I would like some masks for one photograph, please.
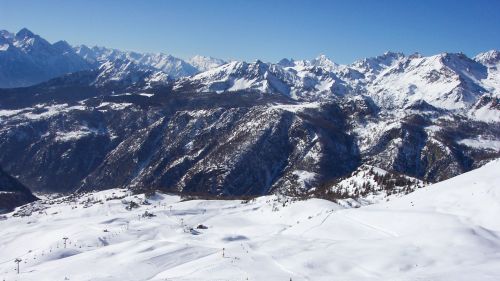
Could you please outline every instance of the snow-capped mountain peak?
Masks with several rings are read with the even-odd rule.
[[[336,70],[339,66],[339,65],[331,60],[323,54],[321,54],[316,58],[311,61],[311,64],[314,66],[323,68],[327,70],[332,71]]]
[[[405,58],[405,55],[402,53],[398,53],[387,51],[382,55],[374,57],[363,59],[355,62],[350,66],[364,73],[377,75],[379,73],[383,70],[392,65],[396,62],[401,60]]]
[[[193,92],[253,91],[264,93],[279,93],[300,100],[331,100],[339,96],[360,95],[371,97],[380,108],[406,108],[420,100],[438,108],[468,110],[483,94],[498,94],[500,86],[498,68],[499,52],[494,50],[480,54],[472,59],[461,53],[443,53],[432,56],[423,56],[417,53],[409,56],[395,52],[386,52],[379,56],[359,60],[349,65],[338,65],[323,54],[312,60],[283,59],[278,63],[265,63],[259,60],[251,63],[239,61],[227,62],[211,57],[195,56],[186,61],[168,54],[158,53],[142,53],[99,47],[89,47],[82,45],[72,48],[65,40],[52,44],[27,29],[23,29],[15,34],[2,30],[0,40],[0,50],[10,58],[1,63],[9,64],[15,56],[17,64],[31,64],[36,61],[36,66],[22,68],[34,70],[32,74],[25,73],[21,74],[9,73],[5,75],[4,87],[30,84],[26,77],[43,76],[32,81],[40,82],[69,72],[88,69],[97,69],[108,78],[131,77],[140,72],[162,72],[155,77],[168,77],[169,82],[177,78],[173,88]],[[107,67],[117,67],[113,71]],[[7,65],[2,69],[10,69]]]
[[[444,53],[427,57],[406,57],[400,56],[395,59],[391,59],[391,64],[383,63],[378,70],[369,72],[370,77],[374,77],[373,82],[367,88],[371,96],[383,107],[405,107],[418,100],[423,100],[436,107],[441,108],[459,110],[465,110],[471,107],[478,97],[486,92],[482,80],[487,77],[487,69],[482,65],[462,54],[448,53]]]
[[[22,28],[19,32],[16,33],[12,43],[14,46],[20,49],[25,52],[46,53],[50,53],[52,45],[47,41],[38,35],[35,34],[26,28]]]
[[[192,57],[186,61],[196,68],[201,72],[203,72],[211,69],[217,67],[226,63],[227,62],[221,59],[210,57],[198,55]]]
[[[500,51],[498,50],[489,50],[491,51],[484,52],[479,54],[474,57],[474,60],[485,65],[489,66],[494,65],[498,65],[500,62]]]
[[[78,54],[90,63],[99,65],[99,63],[117,60],[127,60],[144,67],[149,67],[155,70],[164,72],[165,74],[176,78],[190,76],[200,72],[196,67],[181,59],[168,54],[158,53],[141,53],[130,51],[124,51],[95,46],[91,48],[85,45],[81,45],[74,48],[76,53]]]
[[[273,64],[268,64],[258,60],[252,63],[248,63],[243,61],[233,61],[228,63],[182,80],[177,83],[176,88],[190,91],[194,88],[199,92],[216,92],[248,90],[266,93],[279,93],[288,95],[290,91],[289,81],[293,75],[277,65]]]
[[[0,50],[3,54],[0,58],[0,88],[5,87],[15,87],[31,85],[45,81],[69,73],[77,71],[90,69],[91,66],[71,49],[67,43],[61,41],[54,44],[50,43],[38,35],[35,34],[25,27],[15,34],[5,31],[0,32]]]
[[[311,100],[332,99],[338,96],[363,94],[372,98],[380,108],[407,108],[417,101],[424,101],[433,107],[457,110],[467,110],[476,102],[477,98],[486,93],[495,93],[498,87],[493,69],[489,70],[479,62],[459,53],[443,53],[427,57],[417,54],[406,56],[401,53],[387,52],[382,55],[357,61],[351,65],[338,65],[322,54],[312,61],[283,59],[276,64],[267,64],[258,60],[253,63],[233,62],[182,80],[176,85],[176,89],[188,89],[195,92],[248,90],[266,93],[278,92],[294,98]],[[490,57],[494,57],[495,52],[490,52]]]

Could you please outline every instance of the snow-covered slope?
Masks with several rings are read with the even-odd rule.
[[[486,91],[482,86],[482,80],[487,77],[487,69],[482,65],[468,58],[462,54],[449,54],[445,53],[429,57],[401,57],[389,67],[383,70],[379,74],[367,88],[369,95],[373,97],[375,101],[385,107],[405,107],[417,101],[422,100],[438,108],[453,109],[461,109],[468,108]]]
[[[356,198],[355,206],[370,204],[386,200],[394,196],[399,196],[409,193],[426,186],[425,182],[417,179],[400,174],[391,173],[382,169],[368,165],[362,165],[349,175],[340,179],[336,179],[334,183],[325,185],[327,189],[326,194],[328,199],[335,200],[351,198]]]
[[[112,61],[106,61],[100,65],[97,71],[97,76],[91,84],[98,86],[110,86],[110,84],[117,85],[130,86],[139,83],[145,85],[145,87],[152,84],[165,84],[170,80],[169,75],[162,71],[157,70],[154,68],[128,60],[117,59]]]
[[[203,72],[222,65],[226,63],[224,60],[216,58],[203,56],[199,55],[196,55],[189,59],[187,62],[196,68],[199,72]]]
[[[239,200],[227,201],[182,200],[176,196],[158,194],[145,200],[143,195],[131,196],[124,190],[113,190],[80,196],[46,200],[21,209],[0,222],[0,274],[4,280],[205,280],[334,280],[464,280],[494,281],[500,277],[500,222],[497,218],[500,208],[500,161],[496,160],[481,168],[384,203],[352,209],[327,201],[316,199],[295,202],[289,198],[270,196],[244,201]],[[20,275],[16,274],[15,258],[20,258]]]
[[[251,91],[255,91],[263,93],[277,93],[287,95],[290,93],[290,88],[291,80],[295,77],[277,65],[269,64],[259,61],[252,63],[234,61],[201,73],[191,77],[179,80],[175,88],[184,91],[189,91],[194,90],[198,92],[216,92],[220,93],[230,91],[237,91],[242,90]]]

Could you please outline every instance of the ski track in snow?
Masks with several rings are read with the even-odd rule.
[[[352,217],[344,214],[341,217],[347,220],[352,222],[357,223],[367,228],[375,231],[387,237],[396,237],[400,236],[398,234],[393,232],[376,226],[358,219]]]

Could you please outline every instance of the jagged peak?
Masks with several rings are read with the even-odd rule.
[[[474,60],[483,64],[487,65],[491,65],[500,63],[500,51],[498,50],[493,49],[488,51],[477,54],[474,58]]]
[[[0,37],[7,39],[11,39],[15,37],[15,34],[12,33],[6,30],[0,30]]]
[[[408,56],[410,59],[422,58],[423,56],[421,53],[417,52],[414,53]]]
[[[364,71],[373,72],[377,73],[383,68],[391,66],[394,62],[402,59],[406,57],[403,53],[399,52],[387,51],[380,55],[373,57],[368,57],[354,62],[351,66],[357,69],[361,69]]]
[[[429,57],[424,58],[426,59],[433,60],[443,66],[456,70],[473,68],[478,70],[485,71],[484,67],[481,63],[474,59],[469,58],[468,56],[461,52],[456,53],[450,52],[445,52]]]
[[[59,41],[58,41],[53,44],[52,45],[60,50],[68,51],[74,49],[66,42],[67,41],[61,40]]]
[[[440,59],[441,61],[446,62],[454,60],[461,60],[472,61],[472,59],[462,52],[442,52],[432,57],[436,57]]]
[[[209,70],[222,65],[226,64],[227,62],[221,59],[209,56],[195,55],[187,60],[188,63],[193,66],[199,71],[201,72]]]
[[[404,57],[405,55],[405,54],[401,52],[387,51],[383,53],[384,54],[378,57],[393,57],[395,58],[400,57]]]
[[[320,61],[330,61],[330,60],[327,56],[323,54],[319,54],[315,59],[315,60]]]
[[[259,59],[257,59],[254,63],[255,65],[260,67],[264,67],[268,66],[268,65]]]
[[[220,61],[225,62],[224,60],[210,56],[199,55],[195,55],[193,56],[188,60],[207,60]]]
[[[331,60],[325,55],[323,54],[321,54],[311,61],[312,65],[322,67],[330,68],[334,68],[338,66],[338,64],[337,64]]]
[[[33,32],[26,28],[23,28],[20,30],[15,34],[16,38],[21,38],[19,39],[28,38],[32,38],[36,36]]]
[[[492,56],[500,56],[500,51],[495,49],[492,49],[485,52],[482,52],[476,55],[476,57],[480,57],[485,56],[489,57]]]
[[[284,58],[280,60],[277,64],[283,67],[291,67],[295,66],[295,62],[294,59],[290,58],[291,59],[285,58]]]
[[[40,52],[38,51],[46,52],[50,52],[53,45],[40,36],[35,34],[26,28],[24,28],[17,32],[13,40],[14,45],[18,48],[22,49],[25,52],[33,52],[31,51]]]

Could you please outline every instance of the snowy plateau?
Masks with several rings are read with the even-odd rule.
[[[500,276],[500,160],[495,160],[478,169],[416,191],[408,195],[395,197],[388,201],[358,208],[346,208],[342,201],[336,203],[319,199],[298,200],[281,196],[265,196],[250,200],[183,200],[178,196],[159,193],[130,195],[129,190],[117,189],[42,200],[22,207],[4,217],[0,222],[0,276],[5,280],[239,280],[425,280],[442,281],[499,280]],[[16,273],[15,258],[21,259],[19,266],[20,274]]]

